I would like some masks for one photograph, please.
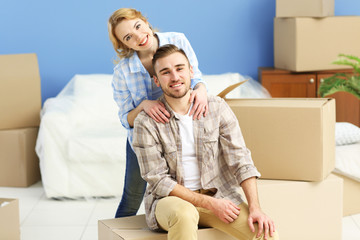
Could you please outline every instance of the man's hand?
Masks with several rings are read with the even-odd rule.
[[[263,232],[264,232],[264,234],[265,240],[267,240],[269,236],[269,233],[272,238],[275,230],[275,225],[273,221],[264,213],[258,208],[257,208],[253,210],[249,208],[250,214],[249,212],[248,224],[252,232],[255,232],[255,228],[253,223],[257,222],[258,224],[258,232],[256,236],[257,238],[260,237]]]
[[[212,198],[210,210],[222,221],[226,223],[230,223],[237,219],[238,216],[240,212],[240,208],[235,204],[231,201],[224,199],[220,199]]]
[[[203,84],[199,83],[200,84],[197,84],[195,88],[191,93],[189,102],[194,102],[189,114],[190,116],[193,115],[193,119],[195,120],[197,118],[199,120],[203,114],[204,118],[205,117],[208,111],[207,92],[206,88]]]

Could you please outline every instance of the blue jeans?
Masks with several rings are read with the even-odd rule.
[[[130,216],[136,215],[137,212],[141,204],[146,187],[146,182],[142,178],[140,174],[140,170],[136,155],[130,145],[128,140],[127,142],[126,149],[126,166],[125,179],[123,193],[120,203],[116,212],[115,218]]]

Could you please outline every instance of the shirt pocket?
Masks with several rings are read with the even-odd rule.
[[[166,160],[169,169],[169,173],[175,180],[176,178],[177,160],[177,149],[176,145],[163,143],[165,144],[162,145],[164,146],[164,150],[163,155]]]
[[[204,128],[203,143],[203,150],[204,156],[203,154],[203,159],[205,163],[209,161],[211,161],[217,158],[218,151],[219,137],[219,127],[211,129]]]

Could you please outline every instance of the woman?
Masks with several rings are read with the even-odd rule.
[[[193,89],[190,101],[193,101],[193,106],[189,114],[194,116],[193,118],[200,119],[202,115],[206,116],[207,110],[207,96],[205,84],[201,77],[196,56],[190,44],[184,34],[171,32],[167,33],[155,33],[152,29],[146,18],[138,11],[134,9],[123,8],[114,12],[108,20],[109,37],[120,60],[114,69],[114,74],[112,83],[114,98],[119,107],[119,117],[122,124],[128,131],[128,137],[126,149],[126,168],[124,188],[122,198],[116,213],[115,217],[122,217],[136,215],[142,200],[145,191],[146,183],[141,177],[139,167],[136,156],[131,146],[132,138],[132,130],[135,118],[143,110],[156,121],[164,123],[167,122],[170,115],[166,110],[164,105],[156,99],[162,94],[162,90],[154,84],[152,77],[154,73],[151,62],[154,54],[159,46],[170,43],[176,45],[185,51],[194,70],[194,77],[191,84]]]

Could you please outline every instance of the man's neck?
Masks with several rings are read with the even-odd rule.
[[[175,98],[164,95],[165,98],[167,102],[174,112],[175,112],[182,115],[186,115],[189,111],[191,104],[189,101],[190,99],[190,95],[191,91],[188,91],[184,97],[180,98]]]

